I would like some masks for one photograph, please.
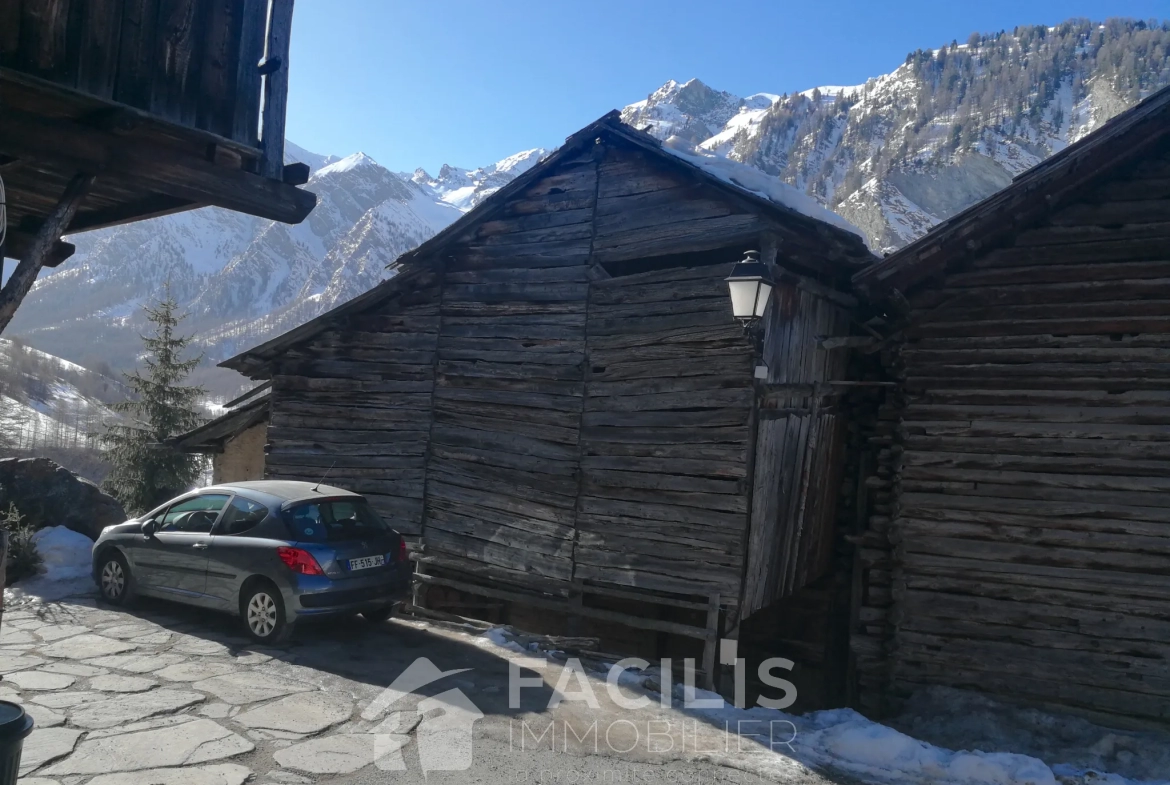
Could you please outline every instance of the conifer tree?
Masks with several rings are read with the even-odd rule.
[[[178,306],[168,287],[156,305],[143,308],[154,329],[151,335],[142,335],[145,351],[145,372],[124,373],[125,384],[131,391],[130,399],[112,407],[125,417],[123,422],[108,425],[101,439],[110,457],[111,469],[102,487],[134,514],[142,513],[190,487],[202,472],[202,459],[198,456],[180,452],[164,442],[199,425],[203,421],[195,406],[205,393],[204,388],[182,384],[203,357],[181,359],[191,339],[176,332],[183,316],[177,313]]]

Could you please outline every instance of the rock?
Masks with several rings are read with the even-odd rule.
[[[99,657],[88,661],[92,665],[135,673],[146,673],[156,671],[169,666],[184,662],[187,658],[181,655],[162,652],[164,653],[132,654],[124,654]]]
[[[37,693],[29,697],[29,701],[54,709],[60,709],[107,699],[107,695],[99,692],[81,691],[65,691],[61,692],[55,692]]]
[[[199,714],[206,717],[216,719],[223,719],[228,717],[233,707],[229,704],[216,702],[204,705],[198,711]]]
[[[88,677],[102,675],[108,672],[105,669],[73,662],[53,662],[39,668],[40,671],[52,673],[58,673],[81,677]]]
[[[40,657],[20,654],[0,654],[0,674],[8,674],[38,666],[43,664],[46,661]]]
[[[282,731],[301,734],[316,733],[351,718],[353,706],[352,701],[346,697],[320,692],[291,695],[241,713],[235,717],[234,721],[248,728]]]
[[[44,764],[62,757],[72,752],[82,731],[59,727],[36,729],[24,740],[20,768],[21,773],[31,772]]]
[[[35,728],[47,728],[56,727],[64,724],[65,720],[64,715],[58,713],[48,708],[34,703],[30,702],[22,704],[26,711],[33,719],[35,724]]]
[[[237,764],[214,764],[209,766],[161,769],[151,769],[133,772],[124,772],[101,775],[90,780],[88,785],[242,785],[251,775],[251,769]]]
[[[89,729],[111,728],[157,715],[171,712],[204,701],[205,697],[198,693],[164,689],[159,689],[143,693],[118,695],[104,700],[87,703],[72,712],[70,718],[74,726]]]
[[[158,677],[169,681],[192,682],[207,679],[232,672],[235,668],[229,661],[197,659],[193,661],[189,660],[168,666],[152,674]]]
[[[121,505],[91,482],[74,474],[53,461],[43,458],[16,459],[0,459],[0,510],[7,510],[10,503],[15,504],[18,510],[35,529],[61,525],[95,540],[105,526],[121,523],[128,519]]]
[[[91,631],[88,627],[72,624],[57,624],[53,625],[47,625],[38,629],[35,633],[45,642],[52,642],[85,633]]]
[[[245,671],[241,671],[198,681],[191,685],[195,689],[213,694],[222,701],[238,705],[260,701],[315,689],[312,685],[298,683],[262,673]]]
[[[375,736],[367,734],[329,736],[310,740],[276,751],[273,756],[280,766],[312,774],[349,774],[375,762]]]
[[[252,751],[254,744],[208,719],[195,719],[189,722],[156,729],[122,734],[84,741],[79,745],[75,754],[49,767],[42,773],[52,776],[78,774],[102,774],[184,766],[219,760]]]
[[[64,689],[75,683],[76,677],[63,674],[46,673],[38,671],[20,671],[6,676],[4,680],[13,683],[22,690],[45,691],[51,691]]]
[[[127,693],[135,693],[147,691],[158,684],[152,679],[136,676],[129,676],[113,674],[94,677],[90,681],[91,689],[108,692]]]
[[[137,645],[104,637],[96,634],[86,633],[67,638],[40,649],[40,653],[45,656],[62,659],[75,660],[106,656],[137,649]]]

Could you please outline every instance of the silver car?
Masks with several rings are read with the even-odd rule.
[[[286,639],[296,621],[304,617],[358,613],[373,621],[386,620],[409,589],[411,572],[404,540],[371,509],[364,497],[336,487],[293,481],[257,481],[215,485],[185,494],[143,516],[103,530],[92,550],[93,575],[105,600],[118,605],[137,595],[150,595],[240,615],[254,640],[269,643]]]

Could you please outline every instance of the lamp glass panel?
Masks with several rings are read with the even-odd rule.
[[[766,282],[761,281],[759,287],[759,291],[756,299],[755,306],[754,316],[758,318],[763,317],[766,310],[772,289],[772,285]]]
[[[733,314],[735,318],[745,319],[753,317],[757,296],[757,290],[760,284],[759,279],[729,280],[728,285],[732,303]]]

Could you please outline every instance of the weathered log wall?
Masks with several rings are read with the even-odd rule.
[[[1012,245],[981,255],[966,267],[910,294],[911,324],[890,369],[903,379],[896,513],[892,526],[894,615],[892,687],[901,693],[923,684],[948,684],[1105,715],[1170,720],[1170,528],[1170,260],[1170,158],[1121,174],[1050,217],[1043,225],[1017,233]]]
[[[481,224],[466,242],[453,246],[444,283],[430,460],[428,464],[426,542],[428,556],[440,557],[456,568],[524,585],[530,577],[561,582],[571,581],[576,498],[578,487],[578,437],[583,399],[587,278],[597,173],[592,155],[584,155],[531,186],[508,203],[496,219]]]
[[[428,572],[578,597],[584,585],[637,594],[695,595],[704,615],[713,594],[725,610],[737,609],[747,549],[757,391],[751,342],[730,315],[724,277],[770,226],[755,207],[712,187],[678,165],[630,147],[598,140],[500,203],[491,214],[456,231],[451,242],[393,284],[397,295],[280,354],[273,385],[268,476],[314,480],[329,470],[330,481],[364,493],[402,530],[422,536]],[[791,300],[772,322],[766,349],[775,385],[793,400],[772,414],[803,423],[794,463],[782,443],[770,455],[768,467],[794,480],[761,538],[766,598],[788,593],[819,576],[830,554],[840,419],[811,386],[842,374],[845,352],[816,349],[816,340],[848,331],[839,303],[794,287]],[[792,252],[807,273],[815,245],[790,228]],[[774,556],[784,565],[773,572],[767,562]],[[765,478],[778,495],[782,483]]]
[[[283,355],[276,365],[272,388],[266,475],[269,479],[319,480],[327,474],[329,482],[367,495],[375,507],[402,532],[413,535],[421,533],[426,459],[431,425],[431,406],[439,321],[438,275],[430,271],[398,280],[399,293],[375,312],[351,316],[344,327],[329,331]]]
[[[591,290],[588,323],[589,368],[583,424],[576,574],[580,579],[686,594],[719,594],[724,604],[737,602],[747,528],[748,458],[753,399],[751,352],[738,324],[730,318],[724,281],[731,265],[675,268],[600,281]]]

